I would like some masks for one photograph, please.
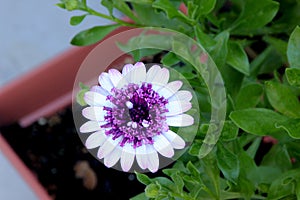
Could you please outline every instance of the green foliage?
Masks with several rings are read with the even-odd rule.
[[[284,116],[277,113],[276,112],[269,109],[261,108],[251,108],[247,109],[239,110],[231,112],[230,117],[231,120],[240,128],[246,132],[262,136],[266,135],[270,135],[273,133],[278,131],[278,130],[275,125],[276,123],[284,121],[288,119]]]
[[[288,68],[287,67],[286,72],[285,74],[290,85],[300,87],[300,69],[294,68]]]
[[[164,199],[185,199],[189,200],[210,199],[300,199],[300,105],[299,101],[300,87],[300,0],[281,1],[269,0],[175,0],[104,0],[100,3],[107,8],[109,14],[100,13],[87,5],[85,0],[62,0],[56,5],[69,11],[77,10],[83,13],[71,18],[70,25],[78,25],[92,15],[110,20],[116,24],[105,26],[98,26],[79,33],[72,40],[72,44],[81,46],[93,44],[103,39],[106,35],[120,26],[141,27],[162,27],[180,32],[193,39],[205,49],[216,64],[222,76],[225,85],[227,98],[227,114],[220,137],[205,137],[214,132],[216,127],[210,125],[212,110],[216,104],[211,98],[216,98],[219,94],[209,90],[205,78],[204,70],[199,72],[192,66],[202,61],[195,52],[190,51],[192,46],[187,41],[177,40],[169,40],[167,35],[145,35],[133,38],[126,44],[118,44],[119,48],[131,54],[136,61],[161,52],[155,44],[174,51],[161,53],[161,63],[175,69],[185,77],[194,89],[200,109],[199,116],[201,120],[197,134],[186,154],[177,160],[173,166],[163,170],[164,176],[150,178],[144,174],[136,173],[138,180],[145,185],[145,192],[132,198],[132,200],[151,199],[159,200]],[[77,96],[77,101],[82,105],[86,105],[83,99],[84,93],[89,89],[81,84],[81,90]],[[115,8],[133,21],[130,23],[122,18],[117,18],[112,14]],[[271,137],[276,139],[270,150],[262,150],[267,145],[266,141]],[[210,152],[203,158],[203,144],[208,145]],[[181,3],[186,6],[186,13],[182,12],[179,8]],[[210,69],[211,63],[203,63],[203,69]],[[142,44],[148,46],[148,49],[135,49]],[[189,128],[184,135],[189,135]],[[193,63],[186,62],[193,59]]]
[[[81,46],[90,45],[95,43],[96,42],[101,40],[102,39],[109,33],[115,29],[119,27],[119,25],[109,25],[105,26],[98,26],[82,31],[75,36],[71,41],[71,44]]]
[[[292,33],[289,40],[288,44],[287,55],[290,66],[296,68],[300,68],[300,28],[298,25]]]
[[[82,83],[79,83],[80,90],[77,94],[76,96],[76,100],[79,105],[83,106],[87,105],[84,99],[84,95],[88,90],[89,92],[90,88]]]
[[[70,24],[74,26],[75,26],[81,23],[87,15],[86,13],[85,15],[75,16],[71,17],[70,20]]]
[[[265,83],[267,96],[270,103],[276,110],[287,116],[295,118],[300,117],[300,103],[297,96],[289,86],[272,81],[269,81]]]
[[[261,98],[263,94],[263,88],[261,84],[253,83],[245,85],[241,88],[236,98],[235,107],[238,111],[240,109],[253,108],[257,106],[257,105],[261,100]]]

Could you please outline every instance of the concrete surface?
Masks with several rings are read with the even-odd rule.
[[[8,1],[0,0],[0,83],[0,87],[15,79],[22,74],[31,70],[54,56],[67,49],[72,45],[68,44],[73,36],[80,31],[96,25],[107,24],[110,22],[94,16],[88,16],[79,26],[73,26],[69,25],[69,18],[75,14],[64,10],[54,5],[60,1],[58,0],[45,1],[27,0],[26,1],[16,0]],[[99,1],[87,1],[94,4],[99,8]],[[102,12],[106,12],[106,8],[101,7]],[[76,11],[79,16],[83,12]]]

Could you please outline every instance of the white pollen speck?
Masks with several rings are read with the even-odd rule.
[[[131,126],[132,124],[132,122],[130,120],[127,124],[127,126]]]
[[[145,126],[145,128],[149,127],[149,125],[148,121],[144,120],[143,120],[142,124],[144,128]]]
[[[132,125],[133,128],[137,128],[137,123],[135,122],[133,122]]]
[[[133,108],[133,104],[129,101],[128,102],[127,100],[126,105],[128,108],[128,109],[132,109]]]

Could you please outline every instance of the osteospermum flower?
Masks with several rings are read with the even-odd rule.
[[[99,82],[100,86],[95,86],[89,91],[85,93],[84,99],[89,106],[83,109],[82,113],[84,117],[90,120],[80,127],[80,132],[84,133],[89,132],[94,132],[86,139],[86,147],[89,149],[100,147],[96,156],[100,159],[104,159],[104,164],[108,167],[114,166],[119,160],[123,171],[129,171],[133,164],[135,158],[141,169],[148,169],[152,172],[156,172],[159,167],[159,157],[158,153],[165,157],[170,158],[174,156],[174,149],[181,149],[185,147],[185,141],[178,135],[169,129],[170,126],[179,127],[189,126],[194,123],[194,119],[190,115],[183,113],[189,110],[192,106],[190,102],[192,95],[189,91],[181,90],[182,82],[178,81],[169,82],[169,70],[154,64],[146,73],[146,67],[141,61],[134,65],[128,64],[124,66],[122,73],[115,69],[110,69],[108,73],[104,72],[99,76]]]

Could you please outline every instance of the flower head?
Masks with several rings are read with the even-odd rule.
[[[89,106],[83,109],[82,113],[84,117],[90,120],[80,127],[80,133],[94,132],[86,139],[86,147],[89,149],[100,147],[96,156],[100,159],[104,158],[104,164],[108,167],[114,166],[119,160],[123,171],[130,171],[136,157],[137,163],[141,169],[148,169],[152,172],[156,172],[159,167],[159,157],[158,153],[165,157],[170,158],[174,156],[174,149],[181,149],[185,147],[185,141],[178,135],[169,129],[170,126],[178,127],[189,126],[194,123],[194,119],[190,115],[183,113],[189,110],[192,106],[190,102],[192,95],[189,91],[183,90],[179,90],[182,86],[182,81],[177,81],[169,82],[169,70],[154,64],[147,72],[145,66],[141,61],[134,65],[128,64],[124,66],[122,73],[115,69],[110,69],[108,73],[104,72],[99,76],[99,82],[100,86],[95,86],[89,91],[85,93],[84,99]]]

